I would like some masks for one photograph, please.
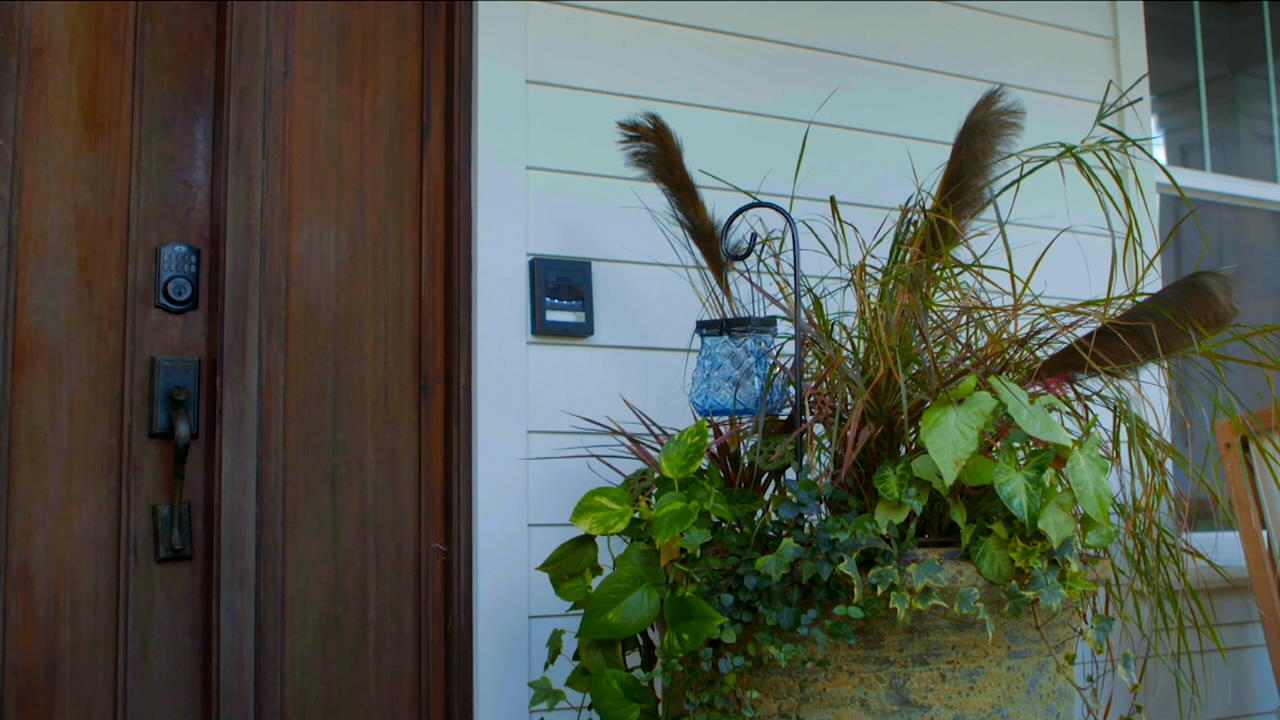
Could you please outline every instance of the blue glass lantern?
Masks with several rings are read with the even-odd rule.
[[[720,236],[721,253],[730,262],[740,262],[750,257],[759,241],[758,233],[751,231],[743,248],[731,247],[730,231],[736,221],[749,211],[761,209],[778,213],[786,222],[791,233],[794,311],[795,353],[789,377],[778,369],[777,319],[770,317],[721,318],[699,321],[695,326],[701,342],[690,392],[690,402],[695,411],[703,417],[727,417],[773,415],[780,414],[790,405],[795,405],[792,413],[798,429],[802,424],[801,409],[792,399],[803,397],[801,374],[803,351],[803,315],[800,305],[801,276],[797,226],[789,212],[773,203],[758,200],[738,208],[722,226]],[[798,457],[803,457],[803,451],[797,439]]]
[[[690,402],[696,412],[703,417],[730,417],[780,413],[790,401],[790,379],[783,373],[778,373],[775,360],[778,350],[776,317],[742,317],[705,320],[696,323],[696,332],[702,341],[693,375]]]

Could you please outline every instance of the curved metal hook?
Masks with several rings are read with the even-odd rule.
[[[756,231],[751,231],[748,244],[745,250],[733,252],[729,246],[730,230],[737,219],[751,210],[760,209],[771,210],[781,215],[786,221],[791,233],[793,262],[792,295],[794,306],[792,319],[795,339],[795,354],[792,367],[792,378],[795,388],[794,412],[797,430],[803,425],[803,382],[802,375],[804,347],[803,316],[801,305],[801,273],[798,229],[793,217],[788,211],[777,204],[765,201],[755,201],[740,207],[731,214],[722,226],[720,241],[722,255],[729,260],[736,262],[747,259],[754,251],[759,239]],[[797,437],[797,456],[802,474],[804,466],[804,443],[802,438]]]

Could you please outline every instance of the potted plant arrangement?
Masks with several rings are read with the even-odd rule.
[[[1079,698],[1095,716],[1141,717],[1133,698],[1149,657],[1164,663],[1194,691],[1187,654],[1212,618],[1192,579],[1202,558],[1169,515],[1179,495],[1168,475],[1171,465],[1210,485],[1214,477],[1178,450],[1161,422],[1164,406],[1144,392],[1144,382],[1181,357],[1211,358],[1205,384],[1224,386],[1222,346],[1247,335],[1255,354],[1242,360],[1275,369],[1274,328],[1237,328],[1229,281],[1221,273],[1199,272],[1144,293],[1159,262],[1141,243],[1146,201],[1131,179],[1149,155],[1110,121],[1133,104],[1124,95],[1105,100],[1086,139],[1011,152],[1024,114],[1002,89],[984,94],[965,118],[936,187],[919,190],[868,240],[843,220],[834,196],[826,224],[806,223],[806,241],[822,249],[832,270],[790,293],[766,293],[778,317],[790,318],[806,349],[797,359],[799,395],[763,403],[755,416],[704,417],[680,430],[665,428],[636,407],[634,422],[591,421],[640,469],[619,471],[619,482],[586,492],[570,516],[582,534],[562,544],[537,567],[580,618],[549,637],[547,666],[568,655],[574,668],[560,688],[545,676],[532,683],[532,707],[553,707],[570,698],[603,720],[760,718],[1074,718]],[[1031,288],[1039,260],[1019,270],[1004,221],[981,222],[994,201],[1011,202],[1028,176],[1070,170],[1092,191],[1116,236],[1109,292],[1096,300],[1074,303],[1045,299]],[[761,283],[741,274],[684,164],[677,136],[653,114],[620,122],[627,159],[665,192],[679,236],[699,257],[708,309],[720,317],[735,315],[734,281],[762,292]],[[776,281],[797,270],[778,254],[771,266]],[[789,372],[775,357],[770,370],[782,378]]]

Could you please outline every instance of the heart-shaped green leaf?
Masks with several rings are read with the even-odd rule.
[[[659,616],[661,601],[658,586],[663,580],[658,551],[639,544],[632,544],[619,556],[614,570],[601,581],[587,602],[578,633],[581,638],[618,639],[629,637],[648,627]]]
[[[655,720],[657,716],[657,701],[650,690],[634,676],[622,670],[606,669],[602,671],[592,673],[591,694],[593,708],[601,720]]]
[[[689,502],[684,494],[675,491],[665,493],[659,500],[655,508],[651,523],[651,530],[655,543],[660,546],[676,538],[693,524],[698,514],[698,505]]]
[[[662,640],[664,655],[668,657],[679,657],[695,650],[716,633],[718,627],[728,620],[700,598],[692,595],[677,595],[668,598],[665,604],[664,612],[667,628]]]
[[[993,533],[971,545],[971,556],[980,573],[991,582],[1002,585],[1012,581],[1014,574],[1014,567],[1008,551],[1008,542],[997,534]]]
[[[622,489],[614,487],[603,487],[588,491],[579,501],[571,515],[571,522],[580,529],[593,535],[613,535],[621,532],[628,526],[633,514],[633,503],[630,495]]]
[[[672,438],[663,446],[659,459],[660,471],[667,477],[678,480],[689,477],[700,468],[708,450],[710,440],[708,423],[704,418]]]
[[[881,499],[877,504],[874,510],[874,518],[876,523],[884,532],[890,523],[899,524],[905,521],[911,510],[911,506],[903,502],[893,502]]]
[[[593,568],[599,571],[598,558],[598,546],[595,537],[588,534],[583,534],[575,537],[561,544],[536,569],[553,577],[575,574]]]
[[[903,494],[912,478],[912,472],[907,463],[903,461],[884,463],[874,474],[873,482],[882,499],[892,502],[900,502]]]
[[[989,382],[1003,403],[1016,424],[1029,435],[1047,442],[1068,446],[1072,444],[1072,438],[1055,418],[1043,407],[1033,403],[1025,390],[1002,376],[991,377]]]
[[[993,484],[998,495],[1009,510],[1029,528],[1032,527],[1043,503],[1046,484],[1043,476],[1044,469],[1034,464],[1019,468],[1013,467],[1004,459],[997,461],[993,475]]]
[[[939,398],[923,413],[920,434],[922,441],[948,487],[953,483],[969,459],[977,450],[981,433],[997,403],[993,396],[983,391],[976,391],[962,402],[956,402],[946,397]]]
[[[1076,521],[1074,514],[1075,500],[1073,493],[1069,490],[1065,490],[1046,503],[1041,511],[1036,525],[1050,539],[1052,546],[1056,548],[1075,533]]]
[[[1096,437],[1091,437],[1080,447],[1073,450],[1067,461],[1067,473],[1070,484],[1082,509],[1097,522],[1110,527],[1111,521],[1110,515],[1112,500],[1112,495],[1109,479],[1110,463],[1099,451],[1100,440]]]

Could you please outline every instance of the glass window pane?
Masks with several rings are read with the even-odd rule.
[[[1200,2],[1200,7],[1210,146],[1210,169],[1215,172],[1269,181],[1276,181],[1276,166],[1263,6],[1261,2]]]
[[[1144,6],[1149,64],[1149,79],[1152,97],[1152,120],[1157,156],[1169,165],[1205,170],[1198,79],[1194,17],[1191,2],[1145,2]]]
[[[1276,283],[1276,268],[1280,266],[1280,213],[1195,200],[1196,215],[1182,223],[1162,259],[1162,270],[1166,283],[1196,270],[1225,270],[1235,282],[1235,299],[1240,310],[1237,323],[1255,325],[1280,323],[1280,283]],[[1277,374],[1235,364],[1225,364],[1231,392],[1208,396],[1201,374],[1205,365],[1181,360],[1173,367],[1171,411],[1174,438],[1188,458],[1213,468],[1218,462],[1212,427],[1213,402],[1221,402],[1242,412],[1256,410],[1268,403]],[[1231,526],[1229,519],[1211,516],[1205,492],[1189,487],[1185,474],[1177,472],[1178,479],[1188,491],[1188,521],[1197,529],[1205,530]],[[1181,198],[1160,196],[1161,234],[1167,236],[1188,211]],[[1245,348],[1228,346],[1220,351],[1231,356],[1250,357]]]

